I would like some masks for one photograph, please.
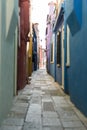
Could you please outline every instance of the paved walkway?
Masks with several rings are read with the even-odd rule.
[[[0,129],[1,130],[87,130],[87,118],[84,117],[74,106],[70,101],[68,96],[64,94],[59,85],[53,81],[52,77],[47,74],[45,70],[38,70],[32,74],[32,77],[31,84],[27,85],[26,86],[23,90],[19,92],[19,95],[15,98],[13,102],[13,106],[8,116],[4,121]]]

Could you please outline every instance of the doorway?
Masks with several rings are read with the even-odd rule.
[[[64,90],[64,24],[62,27],[62,37],[61,35],[62,39],[61,37],[62,41],[61,39],[62,49],[62,87]]]

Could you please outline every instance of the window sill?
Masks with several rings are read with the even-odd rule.
[[[49,62],[52,64],[54,64],[54,61]]]
[[[59,64],[57,64],[57,67],[61,67],[61,65]]]

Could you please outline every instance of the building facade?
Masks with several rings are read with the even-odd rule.
[[[13,98],[16,93],[17,87],[17,55],[17,41],[18,23],[18,1],[16,0],[1,0],[0,3],[0,124],[4,118],[7,114],[11,106]]]
[[[28,35],[29,33],[29,7],[30,3],[29,0],[19,0],[19,10],[20,8],[19,17],[19,31],[20,29],[19,33],[19,37],[20,41],[19,39],[18,54],[18,69],[17,78],[17,82],[18,90],[23,89],[25,87],[27,80],[28,76],[26,70],[26,65],[27,67],[26,63],[27,65],[26,61],[27,55],[26,57],[27,47],[27,41],[29,41]]]
[[[53,54],[53,52],[51,56],[51,53],[52,49],[53,51],[53,45],[54,47],[53,42],[53,37],[52,39],[53,35],[52,37],[53,32],[53,28],[55,19],[55,10],[56,4],[54,2],[50,2],[48,5],[49,7],[49,14],[47,16],[47,20],[46,21],[47,25],[46,30],[46,55],[47,59],[46,57],[47,61],[47,65],[46,63],[47,68],[47,72],[49,73],[53,73],[49,70],[53,70],[50,68],[54,65],[52,65],[53,63],[53,58],[52,60]]]
[[[55,46],[54,57],[55,55],[54,60],[55,58],[54,63],[54,75],[55,81],[57,81],[64,89],[64,2],[65,1],[62,0],[58,1],[58,10],[57,15],[55,21],[54,27],[53,29],[55,42]]]
[[[64,91],[70,95],[70,98],[71,100],[79,109],[81,111],[87,116],[87,105],[86,101],[87,97],[86,95],[87,87],[86,89],[87,84],[86,75],[87,68],[86,61],[85,57],[87,48],[86,39],[87,27],[86,22],[87,24],[87,15],[86,17],[87,10],[86,5],[87,7],[87,1],[85,0],[84,1],[80,0],[74,0],[68,1],[70,0],[65,0],[64,4],[61,0],[59,6],[57,1],[57,7],[58,7],[57,11],[59,11],[55,14],[57,14],[52,35],[54,35],[54,63],[51,63],[50,66],[50,73],[59,84],[63,87]],[[52,58],[52,62],[53,60],[52,56],[53,50],[52,51],[50,47],[50,61]]]
[[[33,27],[33,45],[32,43],[33,48],[32,46],[33,58],[32,56],[33,60],[32,58],[33,64],[33,70],[37,70],[39,67],[39,51],[40,43],[39,34],[38,23],[34,23],[32,29]]]
[[[47,52],[47,69],[49,70],[48,72],[54,77],[55,81],[56,81],[61,85],[64,87],[64,50],[63,46],[64,42],[64,4],[63,0],[59,0],[61,1],[57,1],[57,3],[53,3],[52,1],[49,5],[50,6],[49,11],[50,12],[48,16],[47,17],[47,21],[46,36],[47,36],[46,39],[46,44],[47,48],[46,46]]]
[[[87,35],[87,1],[85,0],[84,1],[80,0],[71,0],[71,2],[68,0],[66,0],[65,3],[65,13],[66,29],[67,29],[66,33],[67,38],[65,44],[66,49],[65,58],[65,63],[67,63],[69,67],[65,66],[65,87],[70,96],[72,102],[87,116],[87,101],[86,103],[87,96],[86,91],[87,93],[87,78],[86,74],[87,70],[86,60],[85,58],[87,51],[87,44],[86,42],[87,38],[86,33]]]

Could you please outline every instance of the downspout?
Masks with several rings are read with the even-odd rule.
[[[67,72],[66,63],[66,55],[67,51],[66,53],[67,49],[66,51],[67,47],[67,37],[66,39],[67,35],[67,28],[66,21],[64,21],[64,73],[65,71],[64,76],[64,92],[67,93],[67,75],[66,70]]]
[[[54,47],[54,79],[56,83],[56,57],[57,59],[56,54],[56,32],[55,34],[55,40],[54,44],[55,42]]]
[[[66,12],[65,7],[65,1],[64,3],[64,73],[65,71],[64,76],[64,92],[68,94],[67,81],[67,69],[66,65],[67,55],[67,25],[66,14],[65,10]]]

